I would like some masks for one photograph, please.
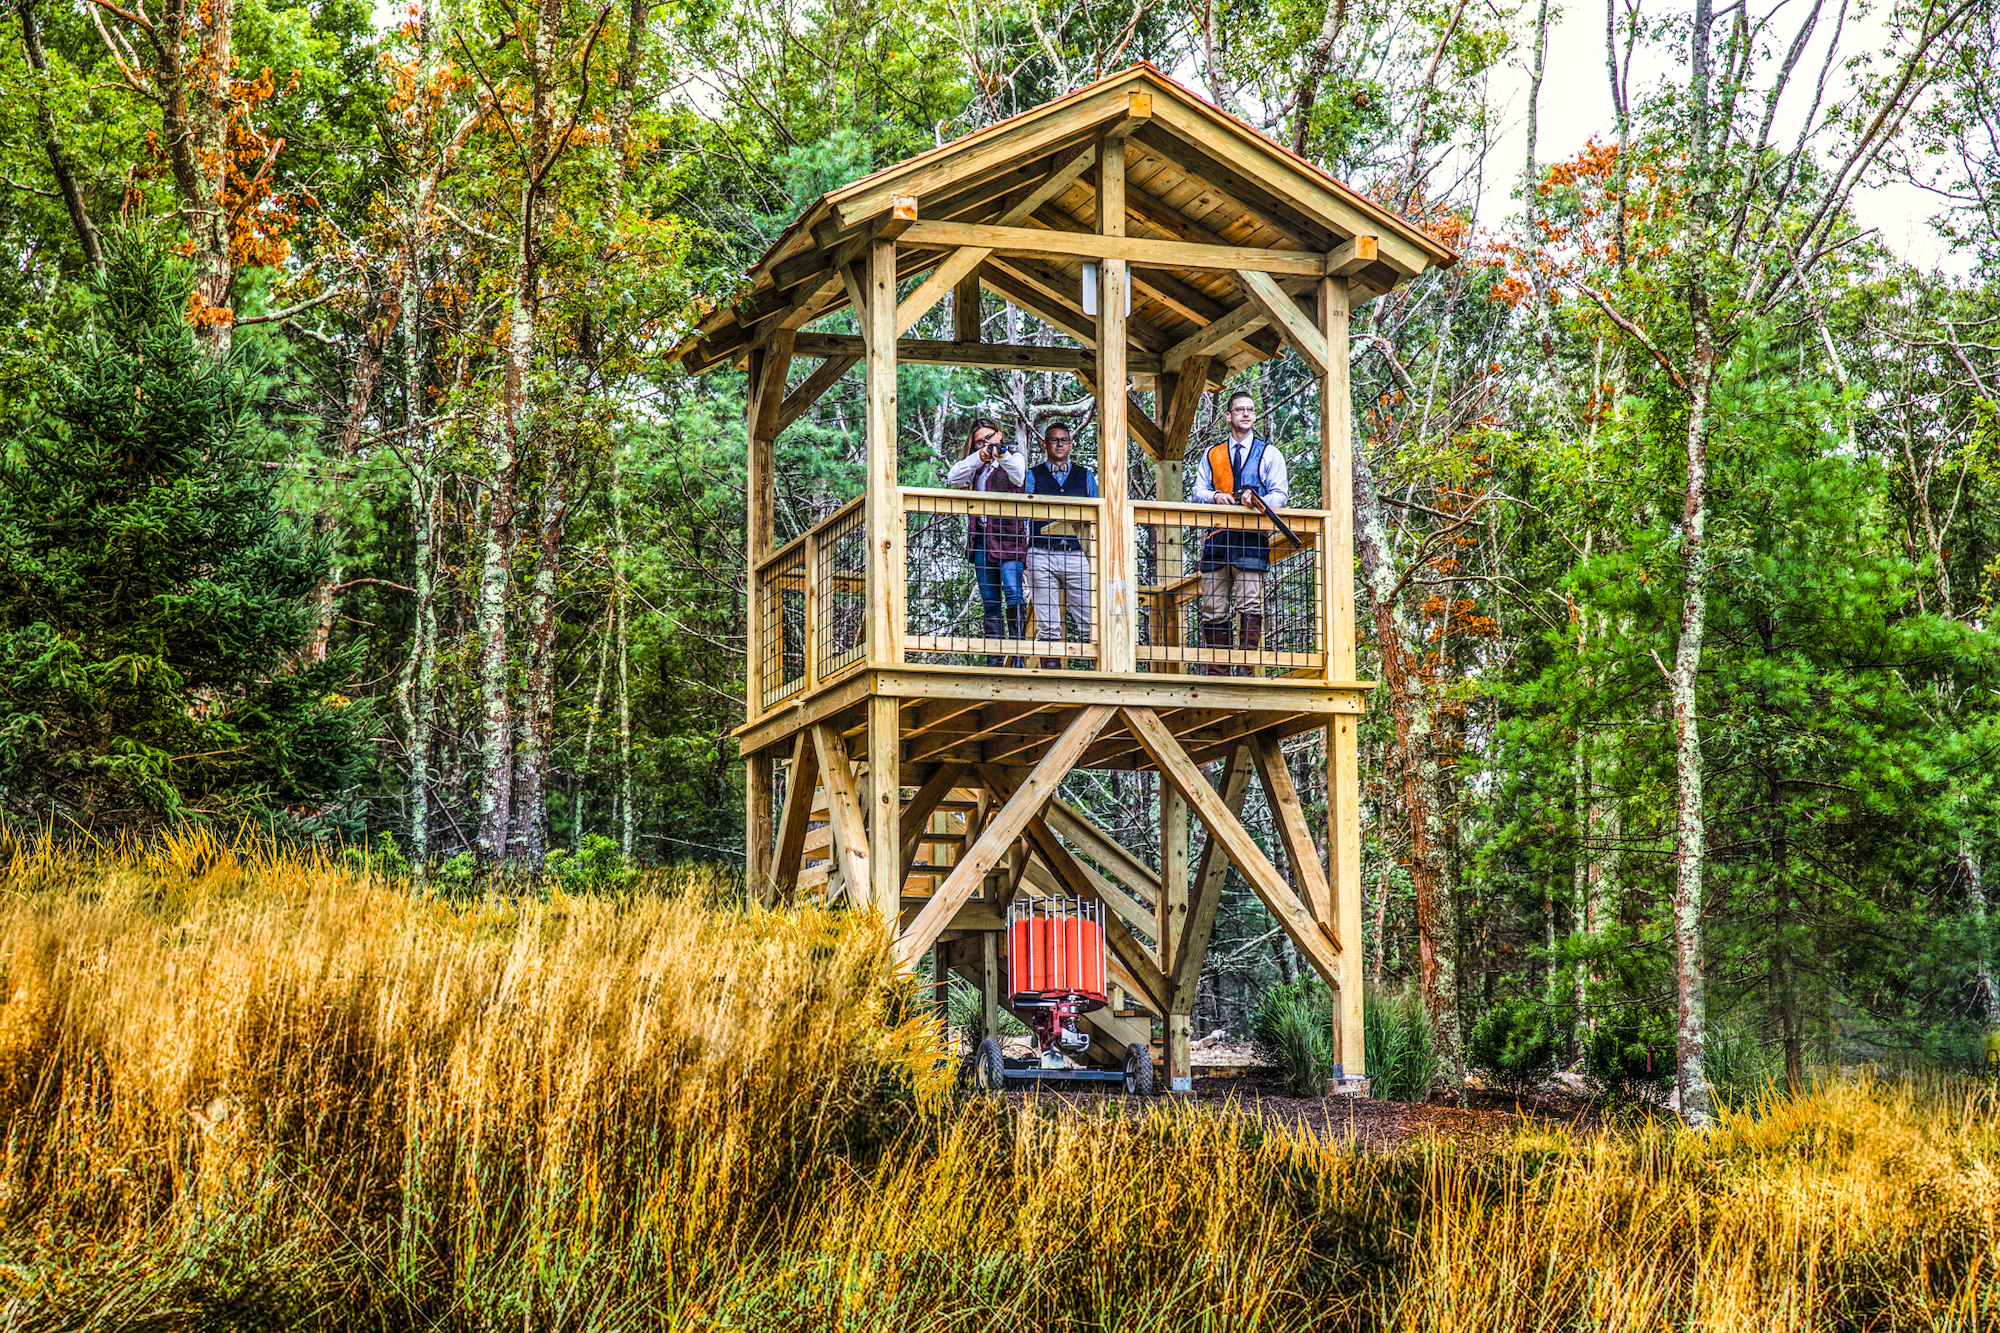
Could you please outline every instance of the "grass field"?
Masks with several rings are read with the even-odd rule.
[[[1662,1121],[1583,1140],[1535,1127],[1477,1147],[1430,1142],[1370,1155],[1247,1115],[1186,1106],[1019,1109],[951,1094],[924,1021],[904,1020],[883,933],[844,916],[739,910],[721,879],[690,871],[627,898],[437,904],[312,859],[236,851],[196,835],[140,852],[89,856],[0,843],[0,1116],[0,1329],[1438,1329],[1971,1329],[2000,1327],[2000,1135],[1989,1087],[1842,1082],[1728,1117],[1706,1137]]]

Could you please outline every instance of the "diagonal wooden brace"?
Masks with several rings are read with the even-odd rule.
[[[1339,948],[1276,870],[1237,817],[1209,785],[1168,728],[1150,708],[1126,707],[1119,709],[1128,728],[1155,763],[1164,778],[1177,788],[1302,954],[1319,970],[1330,986],[1340,987]]]
[[[807,839],[807,827],[812,817],[819,778],[817,748],[810,731],[801,730],[795,738],[777,844],[774,872],[774,886],[780,902],[789,901],[796,890],[801,860]]]
[[[1316,920],[1330,927],[1335,923],[1333,899],[1320,859],[1320,852],[1306,824],[1303,808],[1278,741],[1261,732],[1250,739],[1250,746],[1296,884]]]
[[[827,723],[816,723],[812,730],[821,770],[828,794],[828,818],[831,834],[833,862],[843,876],[845,890],[853,902],[866,903],[871,895],[869,847],[859,794],[844,741]]]
[[[1089,705],[1080,710],[1059,739],[1046,752],[1016,793],[988,819],[982,832],[895,945],[898,965],[910,966],[921,952],[927,950],[1022,832],[1030,818],[1040,813],[1059,785],[1109,719],[1113,709],[1107,705]]]

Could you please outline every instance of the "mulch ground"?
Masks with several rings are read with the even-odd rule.
[[[1229,1078],[1202,1077],[1197,1069],[1192,1092],[1151,1099],[1127,1098],[1122,1091],[1106,1091],[1103,1084],[1052,1082],[1030,1090],[1007,1092],[1008,1100],[1023,1104],[1037,1098],[1087,1104],[1103,1099],[1148,1106],[1172,1101],[1217,1110],[1253,1111],[1288,1124],[1300,1124],[1320,1135],[1347,1139],[1368,1147],[1387,1150],[1424,1134],[1466,1142],[1498,1138],[1534,1124],[1586,1133],[1598,1127],[1597,1113],[1590,1100],[1550,1089],[1524,1099],[1492,1091],[1470,1091],[1466,1108],[1440,1101],[1418,1104],[1346,1097],[1300,1098],[1288,1095],[1279,1081],[1249,1075]]]

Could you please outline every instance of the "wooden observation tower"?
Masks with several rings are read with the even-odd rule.
[[[1143,64],[822,196],[754,267],[749,295],[707,318],[679,354],[692,372],[727,363],[748,369],[748,720],[737,735],[747,764],[748,869],[753,890],[777,898],[804,890],[892,919],[906,964],[925,951],[981,988],[989,1033],[998,1020],[1006,908],[1021,894],[1100,902],[1114,1003],[1086,1017],[1098,1053],[1149,1040],[1152,1018],[1164,1019],[1166,1076],[1186,1087],[1192,1005],[1227,866],[1232,864],[1335,993],[1340,1089],[1366,1093],[1361,1011],[1357,724],[1369,686],[1355,678],[1348,330],[1356,306],[1454,256],[1434,240]],[[1198,622],[1200,549],[1215,528],[1268,526],[1250,510],[1183,503],[1183,457],[1200,396],[1289,345],[1319,377],[1321,494],[1283,514],[1299,541],[1273,543],[1259,643],[1205,647]],[[899,363],[1064,372],[1097,398],[1098,498],[1028,496],[903,487],[897,469]],[[962,537],[969,519],[1057,523],[1081,545],[1090,570],[1090,625],[1069,641],[990,637],[969,606]],[[774,542],[774,440],[836,381],[859,365],[866,377],[866,490],[780,549]],[[1082,769],[1153,770],[1160,775],[1158,854],[1138,855],[1057,795],[1064,776]],[[1311,828],[1279,746],[1284,738],[1325,727],[1329,828]],[[1065,334],[1065,345],[1015,345],[982,340],[984,291]],[[1256,843],[1239,817],[1252,778],[1264,784],[1288,877]],[[955,321],[952,341],[905,338],[921,316],[949,297]],[[1154,461],[1157,499],[1132,497],[1128,439]],[[851,309],[860,336],[809,331],[817,320]],[[1206,833],[1191,861],[1190,822]]]

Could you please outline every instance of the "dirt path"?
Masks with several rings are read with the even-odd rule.
[[[1548,1091],[1522,1100],[1496,1092],[1472,1092],[1468,1108],[1439,1103],[1419,1104],[1339,1097],[1318,1099],[1290,1097],[1278,1081],[1252,1077],[1202,1077],[1197,1070],[1192,1092],[1159,1099],[1127,1099],[1122,1092],[1100,1091],[1107,1085],[1050,1083],[1037,1089],[1007,1092],[1008,1099],[1024,1104],[1038,1098],[1085,1104],[1105,1099],[1156,1106],[1171,1100],[1219,1111],[1231,1108],[1257,1112],[1284,1123],[1302,1123],[1317,1134],[1348,1139],[1373,1148],[1391,1148],[1426,1133],[1456,1140],[1477,1140],[1505,1135],[1532,1123],[1589,1132],[1598,1126],[1594,1107],[1584,1098]]]

